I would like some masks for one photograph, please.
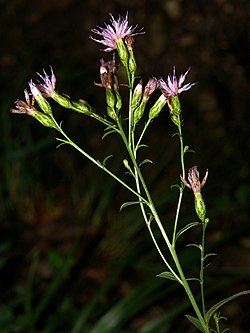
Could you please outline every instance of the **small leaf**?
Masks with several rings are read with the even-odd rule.
[[[171,189],[176,188],[179,190],[182,188],[177,184],[175,184],[170,186]]]
[[[215,253],[209,253],[204,256],[204,260],[211,256],[217,256],[217,254]]]
[[[193,244],[187,244],[186,247],[195,247],[199,249],[200,251],[202,248],[202,246],[197,244],[191,243]]]
[[[155,276],[163,278],[170,280],[173,280],[179,282],[176,278],[173,273],[166,271],[161,273]]]
[[[121,205],[120,210],[120,211],[124,208],[129,206],[139,204],[144,202],[140,201],[131,201],[129,202],[125,202],[125,203]]]
[[[250,294],[250,290],[246,290],[235,294],[223,300],[222,300],[216,304],[207,311],[205,318],[205,319],[208,324],[210,320],[214,313],[222,306],[228,302],[238,297],[245,295]]]
[[[176,240],[185,232],[191,228],[195,226],[200,225],[200,222],[192,222],[188,224],[181,229],[176,235]]]
[[[196,329],[197,327],[201,332],[205,333],[205,332],[200,322],[197,318],[194,317],[189,315],[185,315],[185,316],[195,327],[196,325]]]
[[[113,133],[117,133],[117,130],[116,130],[112,128],[107,127],[109,128],[106,129],[106,133],[102,136],[102,140],[109,135]]]
[[[144,144],[140,144],[137,148],[137,150],[140,148],[148,148],[148,145]]]
[[[107,156],[104,160],[103,159],[102,165],[105,166],[108,159],[114,156],[112,155]]]
[[[152,165],[153,161],[149,159],[145,159],[138,165],[140,166],[144,165],[142,164],[151,163]]]

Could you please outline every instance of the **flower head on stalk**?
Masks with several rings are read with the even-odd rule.
[[[50,65],[51,73],[51,77],[43,70],[44,75],[37,73],[42,80],[43,82],[38,84],[37,86],[45,98],[52,97],[55,92],[56,81],[56,77],[51,66]]]
[[[189,183],[181,176],[180,177],[183,184],[192,190],[194,194],[194,198],[195,208],[197,215],[203,223],[204,221],[205,223],[206,210],[205,203],[201,194],[201,190],[204,185],[205,185],[207,179],[208,173],[208,169],[202,181],[203,182],[200,182],[198,169],[197,170],[197,166],[193,166],[193,167],[189,169],[188,175],[188,179]]]
[[[167,78],[167,82],[162,79],[163,78],[159,79],[159,82],[160,88],[163,94],[167,97],[169,97],[176,96],[184,91],[189,90],[192,86],[196,84],[197,83],[188,83],[184,85],[183,84],[190,69],[190,67],[183,75],[182,73],[178,80],[175,72],[175,67],[173,67],[173,74],[169,74]]]
[[[119,16],[117,20],[114,19],[113,15],[110,14],[111,18],[110,20],[111,24],[104,23],[105,27],[103,28],[98,26],[97,28],[90,30],[94,33],[100,36],[100,39],[92,38],[94,37],[90,36],[91,39],[97,42],[102,44],[106,47],[104,50],[105,52],[109,52],[114,50],[117,49],[117,44],[120,40],[124,40],[125,38],[129,36],[131,37],[135,35],[141,34],[145,33],[143,31],[135,32],[137,25],[133,27],[134,26],[129,26],[128,21],[128,14],[127,12],[125,17],[123,17]]]
[[[16,100],[15,104],[15,108],[10,110],[11,113],[24,114],[30,115],[31,116],[35,118],[43,125],[47,127],[56,128],[56,125],[54,121],[49,115],[39,111],[34,107],[35,97],[32,91],[32,95],[28,93],[27,89],[24,90],[25,97],[25,101],[20,100]],[[32,85],[32,89],[35,90],[35,86],[32,81],[29,82],[30,88]],[[32,97],[29,96],[31,95]]]

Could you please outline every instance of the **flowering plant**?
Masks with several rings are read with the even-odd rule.
[[[135,200],[123,204],[121,208],[131,205],[138,205],[148,230],[158,253],[166,267],[165,271],[157,275],[162,278],[175,281],[183,288],[194,311],[194,315],[186,315],[187,319],[200,331],[204,333],[216,332],[222,333],[220,326],[220,316],[218,310],[227,302],[239,296],[250,293],[250,291],[239,292],[219,302],[207,310],[205,299],[204,280],[205,261],[214,253],[207,253],[205,248],[206,232],[209,221],[206,211],[206,206],[201,191],[206,182],[208,174],[208,170],[201,182],[198,169],[195,165],[189,169],[187,179],[186,175],[185,156],[189,149],[184,143],[182,131],[183,125],[179,94],[192,88],[196,83],[184,83],[189,69],[177,79],[175,66],[171,75],[169,74],[166,81],[162,78],[152,78],[144,85],[141,79],[136,76],[137,65],[134,53],[134,36],[144,34],[143,30],[136,31],[138,26],[129,26],[128,19],[128,14],[124,17],[119,16],[117,20],[111,15],[110,23],[91,31],[100,38],[90,36],[92,40],[104,45],[104,52],[112,52],[112,58],[107,61],[100,59],[100,77],[101,83],[96,84],[105,90],[107,117],[99,115],[85,100],[74,101],[56,91],[56,77],[51,66],[50,75],[45,72],[39,75],[39,82],[35,84],[32,80],[28,82],[30,93],[25,89],[25,101],[19,100],[15,101],[15,108],[11,109],[11,113],[27,114],[35,118],[43,125],[54,129],[62,135],[57,139],[60,143],[72,146],[93,163],[116,180],[134,196]],[[176,186],[179,192],[178,202],[171,235],[167,234],[157,210],[142,171],[142,165],[153,162],[148,159],[141,161],[138,155],[139,149],[146,146],[142,143],[144,136],[154,118],[158,116],[166,105],[172,121],[177,130],[180,148],[180,182]],[[97,160],[71,140],[62,128],[62,124],[57,122],[47,98],[51,98],[63,107],[93,118],[106,126],[105,136],[114,133],[120,136],[127,150],[128,158],[123,160],[123,168],[134,178],[134,187],[126,182],[108,168],[107,163],[109,156],[102,161]],[[198,278],[187,279],[181,264],[176,246],[177,239],[182,236],[191,228],[201,226],[201,240],[199,244],[189,244],[199,249],[200,257],[200,274]],[[190,223],[180,228],[180,213],[185,187],[192,189],[194,196],[194,207],[199,221]],[[120,93],[120,84],[118,76],[118,62],[115,56],[116,52],[126,73],[127,81],[126,85],[129,93],[128,107],[124,107],[123,99]],[[200,297],[196,297],[190,286],[190,280],[197,280],[200,287]],[[160,95],[146,113],[147,104],[152,95],[160,90]],[[157,226],[164,240],[164,247],[158,242],[153,225]],[[142,128],[136,125],[142,121],[143,115],[146,121]],[[168,249],[168,260],[164,248]],[[36,101],[40,109],[34,107]],[[213,317],[214,325],[210,322]]]

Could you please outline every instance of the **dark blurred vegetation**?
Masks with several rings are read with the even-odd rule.
[[[183,108],[185,141],[197,153],[187,156],[187,167],[198,164],[202,174],[209,168],[209,179],[203,191],[211,223],[208,232],[209,246],[218,253],[207,270],[208,298],[209,305],[235,292],[249,288],[250,274],[250,233],[248,211],[250,189],[248,179],[250,83],[249,42],[249,22],[250,2],[246,0],[177,1],[171,0],[118,0],[114,1],[84,0],[1,1],[1,52],[0,56],[1,94],[0,147],[1,151],[0,214],[0,332],[82,333],[169,332],[195,332],[183,315],[190,312],[182,291],[173,284],[154,277],[164,269],[159,257],[154,252],[153,246],[137,208],[128,208],[119,213],[119,206],[132,196],[68,147],[56,148],[55,133],[39,125],[37,121],[28,117],[8,114],[16,98],[23,98],[23,91],[31,77],[52,65],[57,76],[57,89],[75,99],[84,98],[103,115],[104,95],[102,90],[92,84],[98,82],[99,58],[108,59],[109,54],[99,53],[100,46],[89,39],[90,29],[108,20],[110,12],[115,15],[129,13],[130,23],[145,28],[146,34],[135,38],[135,50],[140,74],[145,80],[152,75],[165,78],[175,64],[178,75],[191,66],[188,81],[199,83],[190,91],[180,96]],[[175,210],[177,193],[169,187],[178,181],[179,173],[177,140],[171,138],[175,130],[165,110],[154,122],[145,140],[149,144],[148,157],[155,161],[153,165],[144,168],[161,215],[166,222],[172,221]],[[121,157],[120,142],[113,135],[101,142],[103,127],[91,120],[55,106],[58,118],[63,120],[63,126],[77,142],[100,159],[115,151]],[[249,297],[243,297],[223,307],[222,314],[229,317],[228,324],[234,333],[249,332]],[[195,241],[200,232],[194,229],[180,245],[183,265],[188,274],[198,274],[195,253],[186,250],[184,244]],[[182,217],[183,221],[189,222],[193,219],[192,194],[186,191]],[[119,166],[120,159],[114,160],[113,170],[122,171]]]

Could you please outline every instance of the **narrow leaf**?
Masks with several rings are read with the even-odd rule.
[[[117,133],[117,130],[112,129],[108,129],[108,131],[102,136],[102,140],[109,135],[113,133]]]
[[[204,260],[211,256],[217,256],[217,254],[215,253],[209,253],[205,255]]]
[[[192,243],[192,244],[185,245],[188,247],[195,247],[199,249],[200,251],[202,247],[201,246],[201,245],[196,244]]]
[[[144,202],[140,201],[131,201],[129,202],[125,202],[125,203],[121,205],[120,210],[120,211],[124,208],[129,206],[139,204]]]
[[[140,144],[137,148],[137,150],[140,148],[148,148],[148,145],[144,144]]]
[[[103,165],[104,166],[105,166],[108,159],[114,156],[112,155],[107,156],[105,159],[104,159],[102,163]]]
[[[193,222],[191,223],[190,223],[183,227],[176,235],[176,240],[185,232],[191,228],[195,226],[200,225],[200,223],[198,222]]]
[[[178,281],[179,282],[173,274],[173,273],[166,271],[161,273],[155,276],[163,278],[170,280]]]
[[[245,295],[250,294],[250,290],[247,290],[240,292],[233,295],[223,300],[222,300],[216,304],[207,311],[205,318],[205,319],[208,324],[210,320],[214,313],[222,306],[228,302],[238,297]]]
[[[139,166],[140,166],[144,165],[142,164],[151,163],[152,165],[153,161],[149,159],[144,159],[140,164]]]
[[[185,316],[195,327],[196,325],[196,329],[197,327],[201,332],[205,333],[205,332],[200,322],[197,318],[194,317],[189,315],[185,315]]]

